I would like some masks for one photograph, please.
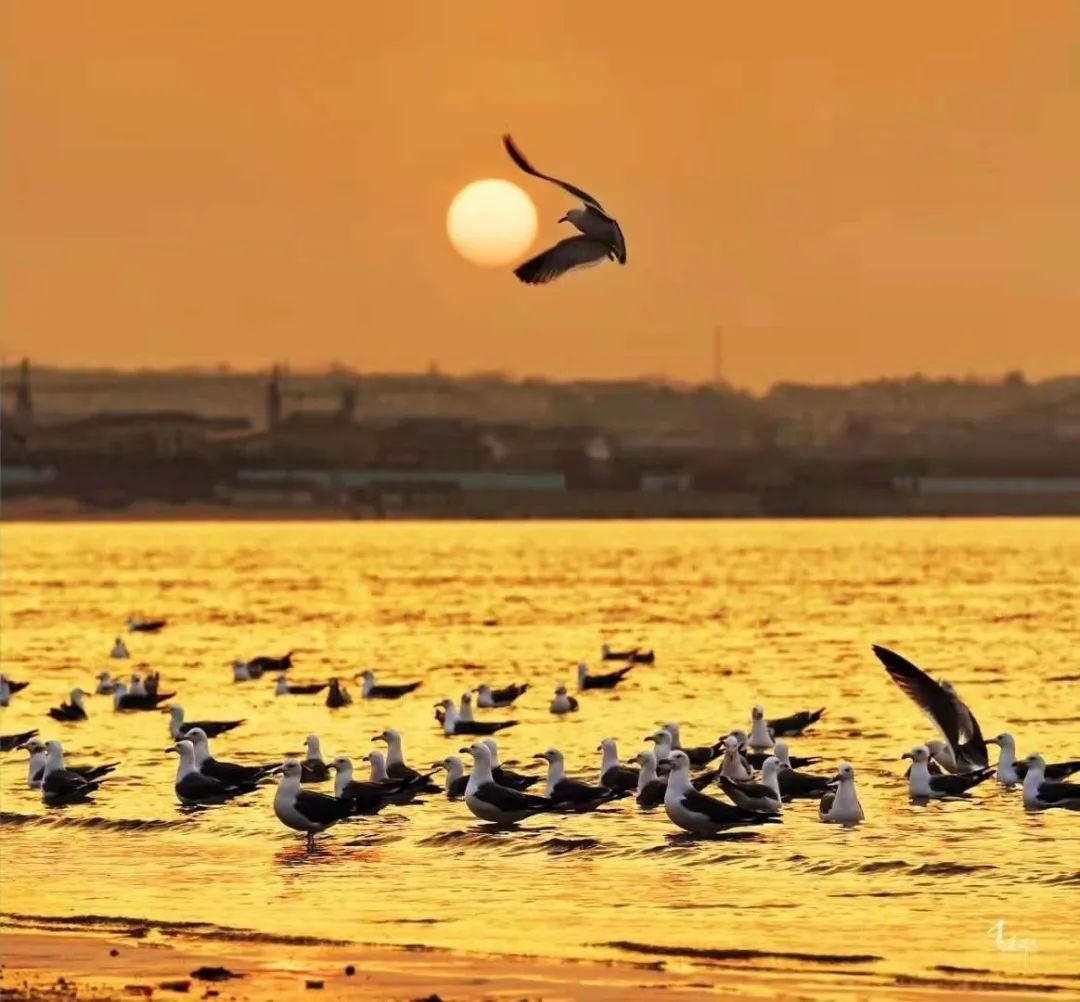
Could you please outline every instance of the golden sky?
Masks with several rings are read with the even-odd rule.
[[[434,361],[448,371],[492,370],[558,376],[711,378],[713,328],[723,327],[725,374],[736,384],[760,387],[776,379],[823,381],[908,373],[992,374],[1016,367],[1036,376],[1080,371],[1080,8],[1073,2],[844,4],[513,2],[147,2],[143,0],[8,0],[6,11],[6,168],[2,177],[6,290],[3,350],[48,362],[132,366],[229,363],[245,368],[285,359],[300,368],[338,361],[366,370],[416,369]],[[540,241],[555,242],[568,196],[516,172],[499,143],[509,130],[540,169],[569,178],[597,195],[627,233],[629,265],[605,264],[539,288],[523,287],[510,272],[467,264],[449,245],[443,228],[448,201],[467,182],[491,175],[521,182],[539,206]]]

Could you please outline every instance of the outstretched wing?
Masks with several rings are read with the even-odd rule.
[[[529,284],[541,284],[546,283],[573,269],[598,264],[608,256],[610,249],[606,243],[586,236],[575,236],[562,241],[516,268],[515,275],[523,282]]]
[[[960,747],[959,722],[954,702],[947,692],[927,674],[898,654],[880,645],[874,645],[872,649],[893,680],[933,721],[954,751]]]
[[[504,134],[503,139],[504,145],[511,158],[520,169],[531,175],[558,185],[568,192],[607,216],[605,211],[596,199],[583,190],[567,182],[542,173],[535,169],[527,160],[518,148],[509,134]]]

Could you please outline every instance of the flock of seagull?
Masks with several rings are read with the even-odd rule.
[[[673,824],[694,835],[715,835],[732,828],[778,823],[791,800],[814,799],[821,822],[855,825],[864,820],[852,765],[842,761],[830,775],[806,771],[823,759],[791,754],[786,738],[800,736],[823,718],[825,708],[769,719],[761,705],[752,707],[749,732],[735,728],[707,745],[684,746],[679,724],[673,720],[645,738],[651,745],[623,762],[615,739],[606,736],[597,747],[600,758],[594,781],[568,776],[563,752],[553,747],[533,756],[546,765],[546,775],[514,771],[501,761],[495,734],[518,725],[514,719],[479,719],[474,711],[512,707],[531,688],[527,682],[498,687],[484,682],[455,701],[446,697],[435,704],[435,718],[444,736],[475,739],[423,772],[406,764],[402,734],[388,728],[372,739],[387,746],[363,756],[370,769],[368,779],[355,779],[352,760],[343,754],[326,761],[317,735],[307,736],[304,757],[258,766],[215,759],[209,742],[244,724],[243,720],[187,720],[174,692],[161,692],[159,674],[131,675],[128,684],[103,671],[97,677],[96,693],[111,696],[115,712],[168,710],[171,751],[179,755],[174,794],[185,807],[220,804],[276,781],[273,809],[281,823],[313,840],[317,834],[351,817],[376,814],[387,806],[420,803],[423,795],[441,795],[462,803],[479,820],[509,827],[539,814],[593,811],[616,800],[631,798],[641,810],[663,809]],[[894,651],[876,645],[873,651],[894,682],[927,714],[942,736],[906,751],[908,795],[917,802],[964,797],[993,775],[1003,787],[1022,786],[1022,804],[1029,811],[1062,808],[1080,811],[1080,784],[1066,781],[1080,769],[1080,759],[1048,764],[1038,753],[1019,760],[1011,733],[985,739],[973,713],[947,680],[936,680]],[[89,801],[121,763],[68,766],[59,740],[41,740],[36,730],[0,736],[0,751],[28,751],[28,783],[50,808]],[[276,673],[276,696],[326,694],[327,707],[347,706],[353,699],[340,679],[296,685],[285,675],[294,663],[291,652],[233,663],[233,679],[241,683]],[[636,666],[654,664],[653,651],[616,651],[604,645],[602,659],[626,663],[610,672],[592,673],[584,663],[577,667],[577,690],[614,690]],[[414,694],[422,682],[380,683],[370,668],[359,675],[361,699],[399,700]],[[87,720],[86,694],[78,688],[48,716],[65,724]],[[548,707],[558,717],[581,709],[578,699],[559,685]],[[0,674],[0,707],[28,685]],[[130,620],[133,632],[158,632],[164,620]],[[123,660],[131,655],[122,638],[116,638],[110,657]],[[996,766],[990,765],[988,748],[993,743],[1000,749]],[[333,794],[307,789],[333,780]]]

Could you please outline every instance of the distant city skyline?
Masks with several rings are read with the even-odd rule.
[[[1055,1],[1029,7],[1005,3],[765,10],[692,3],[671,20],[613,4],[488,5],[326,3],[319,18],[300,18],[292,5],[185,4],[181,8],[117,0],[107,5],[14,5],[9,13],[6,136],[12,155],[1,178],[7,362],[131,368],[228,365],[253,371],[283,360],[308,371],[338,362],[365,372],[424,371],[432,360],[445,372],[604,379],[652,376],[703,384],[716,379],[718,327],[722,330],[722,376],[732,385],[760,391],[775,382],[832,383],[912,375],[994,378],[1017,369],[1034,379],[1080,372],[1080,303],[1074,265],[1080,258],[1080,83],[1074,61],[1080,6]],[[523,288],[508,269],[484,269],[463,261],[446,240],[445,215],[454,193],[480,177],[513,178],[538,205],[540,230],[533,252],[550,242],[569,203],[563,192],[520,175],[500,145],[509,130],[537,162],[598,192],[626,230],[629,264],[568,275],[546,288]]]

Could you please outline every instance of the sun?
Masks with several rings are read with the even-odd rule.
[[[483,266],[504,266],[518,259],[531,245],[537,233],[537,211],[529,196],[515,184],[502,179],[484,179],[470,183],[458,192],[450,204],[447,214],[447,233],[454,248],[470,262]]]

